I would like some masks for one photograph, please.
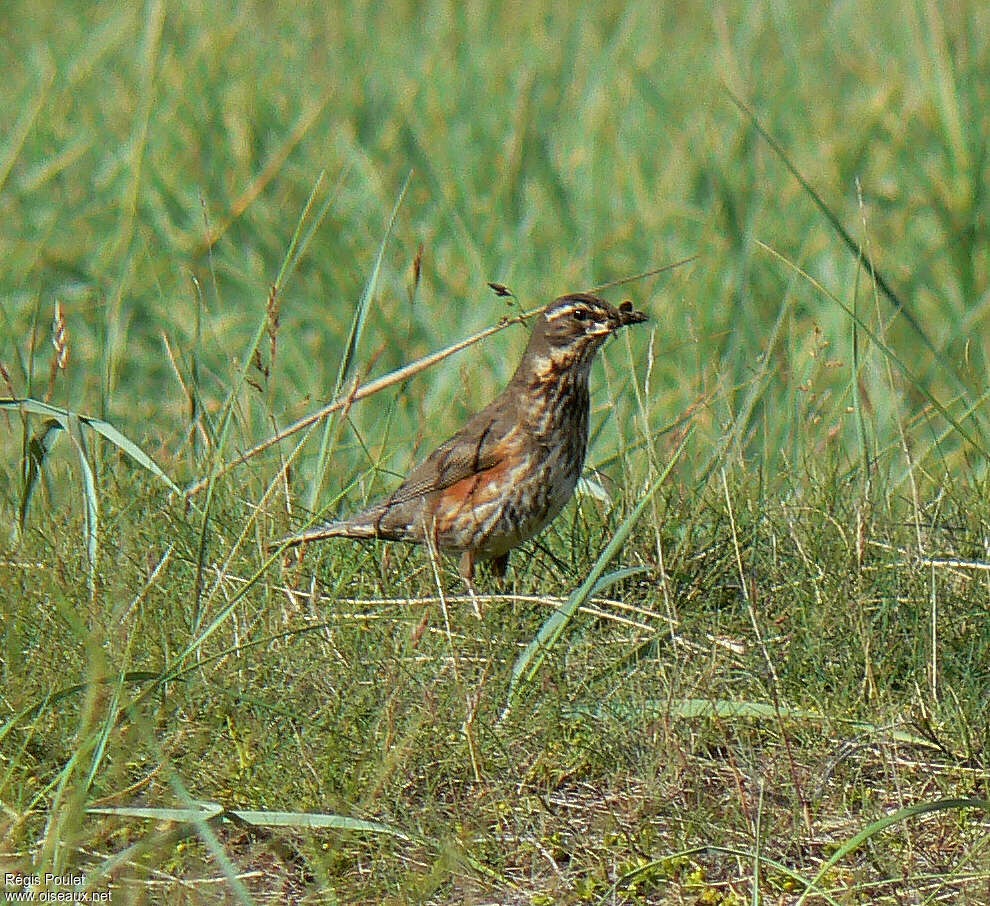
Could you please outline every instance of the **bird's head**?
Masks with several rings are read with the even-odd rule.
[[[649,320],[644,313],[634,310],[631,302],[625,301],[617,308],[599,297],[588,293],[575,293],[559,297],[547,306],[538,316],[524,358],[537,370],[547,366],[555,370],[578,367],[587,373],[595,354],[609,336],[624,326]]]

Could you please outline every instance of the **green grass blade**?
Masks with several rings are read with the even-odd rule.
[[[953,364],[946,358],[929,337],[918,318],[914,315],[905,302],[891,287],[889,283],[860,244],[855,241],[821,197],[796,168],[780,145],[761,124],[755,115],[726,85],[722,86],[731,99],[749,119],[752,125],[777,155],[823,214],[847,247],[855,256],[857,261],[867,272],[872,282],[909,324],[968,401],[970,393]],[[983,426],[976,422],[978,432],[983,435]]]
[[[132,818],[181,823],[228,818],[258,827],[277,827],[301,829],[329,829],[351,832],[381,834],[408,840],[408,836],[398,829],[381,822],[359,819],[335,814],[281,811],[225,810],[217,803],[203,803],[203,808],[113,807],[98,807],[86,809],[89,814],[109,815],[124,818]]]
[[[815,877],[807,885],[794,906],[801,906],[812,892],[822,893],[817,887],[831,868],[869,839],[891,826],[923,814],[966,808],[978,808],[990,811],[990,800],[975,798],[947,798],[925,803],[921,803],[903,808],[877,821],[873,822],[841,846],[836,851],[823,865]]]
[[[289,245],[273,285],[276,292],[281,292],[294,268],[301,258],[335,202],[350,170],[350,163],[344,167],[339,175],[336,183],[304,233],[303,226],[315,204],[317,196],[326,176],[325,170],[320,173],[312,189],[298,221]]]
[[[650,875],[664,869],[669,865],[696,856],[719,853],[743,860],[755,860],[800,884],[807,885],[808,880],[789,866],[760,852],[753,852],[737,848],[717,845],[707,845],[687,848],[638,865],[618,878],[596,902],[598,906],[605,906],[615,902],[615,893],[626,889],[640,877]],[[824,891],[818,892],[830,906],[840,906],[839,902]]]
[[[81,421],[76,415],[68,414],[65,428],[76,449],[83,477],[83,488],[86,519],[85,526],[87,545],[87,569],[88,583],[91,596],[95,594],[96,569],[98,545],[99,513],[95,478],[89,460],[86,442],[81,429]]]
[[[139,683],[158,680],[160,673],[144,671],[131,671],[126,673],[121,677],[116,677],[75,684],[48,694],[41,700],[23,708],[5,722],[0,728],[0,744],[13,728],[24,721],[33,719],[44,713],[47,708],[88,690],[92,682],[97,682],[104,685],[115,684],[119,682],[132,683]]]
[[[187,822],[198,820],[212,820],[222,815],[224,809],[218,804],[204,804],[204,808],[167,808],[145,807],[106,807],[88,808],[86,813],[93,814],[113,815],[120,817],[146,819],[158,821]]]
[[[760,240],[756,240],[758,245],[798,273],[820,292],[840,307],[847,315],[858,323],[859,327],[908,380],[938,411],[953,427],[958,434],[986,458],[990,458],[990,454],[985,447],[964,430],[959,420],[952,416],[946,407],[893,351],[850,307],[831,292],[813,277],[773,248]],[[967,418],[976,413],[972,406],[966,413]]]
[[[680,719],[756,720],[777,720],[784,718],[798,722],[826,722],[849,727],[860,733],[868,734],[925,749],[935,748],[932,741],[914,733],[892,727],[882,726],[864,721],[838,717],[810,709],[756,701],[694,698],[684,698],[660,701],[648,699],[634,702],[612,701],[593,707],[585,705],[571,706],[563,710],[563,718],[578,720],[589,718],[622,722],[662,719],[668,717]]]
[[[211,461],[207,480],[208,500],[214,477],[224,471],[219,459],[226,447],[226,442],[235,402],[245,383],[259,345],[268,330],[268,314],[266,310],[260,319],[255,333],[245,350],[222,408],[219,423],[218,437]],[[300,241],[305,221],[315,202],[316,195],[323,181],[322,173],[316,183],[299,218],[278,272],[274,286],[274,293],[283,293],[287,278],[294,264],[304,252],[306,244],[313,234],[312,230]],[[320,210],[318,219],[325,217],[330,205],[338,197],[335,191]]]
[[[531,681],[577,611],[586,600],[604,588],[631,575],[643,572],[643,568],[622,569],[603,576],[606,567],[620,550],[648,504],[665,481],[680,457],[693,432],[693,427],[688,430],[663,471],[648,489],[619,527],[611,540],[596,560],[584,582],[568,599],[543,625],[539,632],[518,658],[513,668],[507,701],[499,719],[500,723],[505,720],[522,687]]]
[[[324,829],[389,835],[402,839],[410,839],[403,832],[389,825],[376,821],[358,819],[336,814],[300,812],[232,810],[229,814],[252,825],[262,827],[289,827],[299,829]]]
[[[33,494],[42,472],[47,455],[53,449],[63,427],[58,420],[49,418],[43,423],[42,427],[28,442],[19,511],[19,527],[22,535]]]
[[[754,112],[723,83],[723,88],[733,102],[746,116],[752,125],[777,155],[813,201],[848,248],[856,256],[857,262],[864,266],[883,294],[905,318],[931,352],[938,354],[935,346],[924,330],[920,322],[894,291],[859,244],[855,241],[818,193],[796,168],[778,142],[762,125]]]
[[[47,59],[41,74],[40,84],[34,98],[22,111],[17,120],[11,124],[11,115],[8,108],[5,127],[6,139],[0,150],[0,191],[4,188],[8,178],[23,151],[29,135],[33,130],[49,99],[51,90],[56,81],[57,70]]]
[[[217,476],[223,472],[221,460],[226,447],[236,401],[243,388],[260,344],[269,329],[267,307],[245,351],[223,406],[217,440],[210,460],[206,482],[206,499],[203,505],[198,544],[193,613],[193,630],[198,633],[203,615],[201,607],[212,508],[214,484]],[[272,292],[276,294],[283,292],[285,282],[294,264],[302,254],[313,230],[307,234],[304,241],[300,242],[303,226],[315,202],[316,196],[324,180],[321,173],[298,220],[288,248],[282,260]],[[335,191],[324,205],[319,214],[320,220],[325,216],[331,203],[338,195]]]
[[[411,170],[403,184],[392,210],[370,275],[353,316],[331,399],[338,399],[345,383],[353,368],[357,349],[362,335],[370,305],[377,287],[384,255],[400,208],[410,183],[412,175]],[[307,504],[307,508],[311,511],[316,509],[332,446],[331,439],[335,419],[332,415],[325,422]]]
[[[80,424],[98,433],[108,440],[167,485],[173,491],[178,494],[183,493],[150,457],[141,450],[137,445],[106,421],[66,410],[41,401],[29,398],[0,398],[0,409],[12,409],[33,414],[48,416],[58,422],[62,428],[66,428],[68,418],[73,417],[78,418]]]

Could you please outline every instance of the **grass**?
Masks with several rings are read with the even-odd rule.
[[[120,7],[6,3],[0,197],[5,225],[0,263],[0,395],[32,401],[0,408],[0,861],[9,872],[83,875],[75,884],[122,902],[503,903],[985,903],[990,896],[988,555],[990,415],[986,397],[990,268],[987,198],[990,14],[978,4],[801,7],[738,2],[711,9],[604,3],[585,11],[410,4],[276,7],[153,3]],[[565,292],[591,288],[697,254],[691,264],[611,290],[654,318],[608,345],[594,371],[590,464],[611,502],[581,495],[540,539],[515,554],[506,588],[483,583],[479,621],[450,562],[400,547],[321,544],[299,561],[266,554],[266,545],[320,512],[345,512],[380,493],[505,384],[527,336],[515,322],[414,375],[398,369]],[[347,402],[291,436],[284,429],[332,402],[336,386]],[[495,297],[485,282],[505,283],[517,297]],[[361,399],[352,388],[394,373]]]

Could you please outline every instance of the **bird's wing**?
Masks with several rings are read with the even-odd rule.
[[[407,478],[381,505],[388,509],[451,487],[464,479],[488,471],[500,463],[507,453],[518,427],[496,409],[488,407],[471,419],[464,428],[437,448],[419,465],[412,470]]]
[[[390,495],[367,509],[342,520],[319,526],[307,532],[278,543],[286,545],[332,537],[376,538],[404,541],[421,541],[423,536],[423,515],[420,502],[473,476],[488,472],[504,462],[521,430],[516,422],[493,403],[474,416],[462,429],[432,452],[425,460],[412,470],[404,482]]]

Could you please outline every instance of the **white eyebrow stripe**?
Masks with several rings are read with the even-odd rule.
[[[585,302],[578,301],[559,308],[546,314],[546,320],[551,321],[572,314],[576,311],[581,310],[588,312],[590,316],[599,320],[603,317],[600,309]]]

